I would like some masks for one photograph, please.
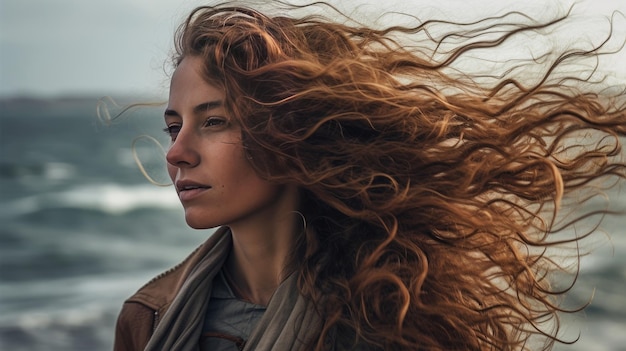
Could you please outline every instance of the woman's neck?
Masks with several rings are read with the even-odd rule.
[[[235,284],[234,290],[240,291],[240,298],[259,305],[266,306],[275,290],[291,271],[288,266],[297,233],[302,231],[302,221],[296,211],[298,207],[298,197],[296,189],[287,189],[281,195],[276,204],[254,218],[230,226],[233,239],[233,246],[225,267],[232,280],[231,284]]]

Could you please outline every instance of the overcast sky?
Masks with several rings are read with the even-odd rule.
[[[207,2],[199,0],[113,0],[82,1],[70,0],[0,0],[0,96],[32,95],[53,96],[72,94],[147,94],[165,96],[168,84],[164,67],[171,49],[174,30],[189,11],[196,6]],[[491,0],[397,0],[407,6],[426,6],[432,12],[444,14],[448,12],[462,15],[470,11],[486,14],[494,14],[484,9],[501,8],[514,0],[501,1]],[[626,0],[582,0],[577,13],[599,13],[609,15],[614,10],[618,9],[626,13]],[[526,6],[543,7],[547,0],[529,0]],[[384,10],[397,10],[386,0]],[[626,27],[622,18],[621,32],[626,31]],[[623,61],[615,66],[626,65]]]

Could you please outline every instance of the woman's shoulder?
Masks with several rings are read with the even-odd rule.
[[[126,300],[118,317],[115,332],[114,351],[119,351],[142,350],[148,342],[154,330],[155,325],[158,321],[158,312],[142,304],[133,302]]]
[[[160,319],[165,313],[184,282],[197,264],[217,242],[225,238],[229,232],[226,228],[220,228],[181,262],[173,267],[153,278],[125,301],[118,317],[116,329],[115,346],[115,351],[143,349],[150,338]]]

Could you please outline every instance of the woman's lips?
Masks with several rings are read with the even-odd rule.
[[[192,188],[183,190],[178,192],[179,197],[181,201],[188,201],[198,196],[210,188],[204,187],[200,187],[196,188]]]
[[[192,199],[198,196],[207,190],[211,189],[211,187],[207,185],[201,184],[193,181],[187,180],[180,180],[176,182],[176,189],[178,194],[181,201],[187,201]]]

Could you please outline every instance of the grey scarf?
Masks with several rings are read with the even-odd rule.
[[[213,235],[221,235],[217,240],[210,240],[206,243],[214,245],[192,271],[159,324],[144,351],[187,351],[198,350],[208,298],[211,294],[213,280],[220,270],[228,255],[232,241],[230,231],[218,231]],[[244,351],[255,350],[259,351],[272,350],[299,350],[313,342],[321,327],[321,319],[310,301],[298,294],[296,274],[291,274],[275,291],[263,316],[247,340]]]

